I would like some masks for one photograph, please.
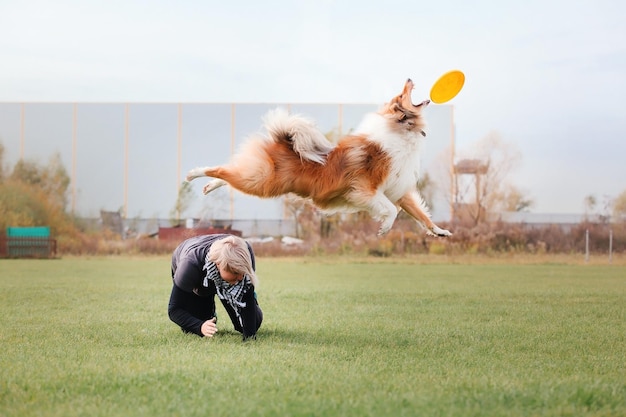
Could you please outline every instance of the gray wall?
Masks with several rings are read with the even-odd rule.
[[[124,209],[128,218],[168,218],[177,198],[178,187],[188,170],[196,166],[215,165],[225,163],[248,135],[260,129],[263,115],[269,110],[281,106],[314,119],[323,132],[340,131],[347,133],[356,127],[364,114],[377,109],[378,104],[180,103],[0,103],[0,141],[5,147],[5,165],[12,167],[21,158],[45,164],[53,154],[58,153],[72,180],[69,198],[71,210],[80,217],[98,217],[100,210],[114,211]],[[202,196],[203,179],[193,181],[195,198],[191,208],[182,217],[213,219],[284,219],[282,199],[264,200],[244,195],[225,187],[207,196]],[[441,163],[436,156],[450,148],[453,140],[453,107],[448,105],[431,105],[426,109],[429,126],[423,156],[422,171],[430,171],[432,164]],[[434,218],[440,220],[449,220],[449,206],[442,192],[434,197]]]

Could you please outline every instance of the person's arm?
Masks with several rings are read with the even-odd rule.
[[[193,303],[194,294],[183,291],[175,285],[173,286],[168,307],[168,314],[170,319],[185,331],[194,333],[200,336],[204,336],[201,330],[204,321],[193,316],[186,310],[186,306]]]
[[[261,324],[262,319],[262,315],[256,301],[254,287],[253,287],[245,294],[243,301],[246,302],[246,306],[241,313],[242,314],[243,330],[243,339],[244,341],[250,338],[256,338],[256,333]],[[246,241],[251,257],[252,270],[256,271],[256,261],[254,252],[249,242]]]
[[[256,333],[261,324],[262,318],[262,313],[258,305],[254,296],[254,286],[243,297],[242,301],[246,302],[246,307],[239,309],[240,316],[243,327],[240,323],[239,318],[231,305],[227,301],[220,299],[224,307],[230,318],[235,330],[243,334],[243,341],[256,338]]]
[[[261,317],[254,294],[254,286],[244,295],[243,301],[246,303],[246,307],[243,308],[240,313],[243,324],[243,339],[244,341],[250,338],[256,338],[256,333],[261,324]]]

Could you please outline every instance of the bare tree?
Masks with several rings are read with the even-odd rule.
[[[528,198],[524,192],[514,185],[509,185],[498,192],[498,195],[494,196],[494,200],[495,204],[491,211],[506,211],[517,212],[526,211],[533,205],[533,201],[529,198]]]
[[[434,201],[433,203],[434,194],[436,190],[436,186],[434,181],[429,173],[423,173],[420,178],[416,185],[417,189],[429,208],[432,210],[434,209]]]
[[[283,200],[285,209],[292,217],[294,221],[295,233],[296,239],[301,237],[299,220],[300,216],[306,209],[308,204],[306,200],[297,196],[294,194],[288,194]]]
[[[202,222],[206,222],[212,224],[218,219],[230,219],[229,207],[229,203],[231,199],[230,194],[234,191],[226,189],[228,187],[223,187],[217,190],[216,190],[211,193],[211,198],[204,199],[200,213],[200,218]]]
[[[486,162],[487,167],[487,171],[483,179],[483,188],[479,190],[480,196],[479,200],[482,207],[488,212],[492,212],[503,205],[503,199],[507,194],[507,189],[511,187],[509,180],[509,176],[519,164],[521,160],[521,154],[512,142],[506,142],[496,133],[491,133],[479,142],[477,148],[479,158]]]
[[[66,209],[68,202],[68,191],[71,180],[63,164],[59,153],[55,153],[50,159],[48,165],[42,170],[43,187],[46,192],[61,208]]]
[[[583,201],[584,209],[586,217],[587,216],[593,212],[597,204],[597,200],[595,196],[591,194],[585,197]]]
[[[178,191],[178,195],[174,206],[170,213],[170,223],[177,226],[180,225],[180,221],[184,214],[188,209],[191,205],[195,197],[193,189],[189,182],[182,182],[180,187]]]
[[[486,213],[502,211],[520,211],[528,209],[533,203],[524,192],[510,182],[510,175],[519,165],[521,161],[521,154],[514,144],[503,140],[498,133],[492,132],[472,145],[470,150],[459,151],[453,160],[450,148],[437,157],[441,162],[439,171],[434,175],[439,191],[445,194],[453,209],[453,214],[456,219],[461,219],[465,218],[476,224],[483,220]]]
[[[626,190],[625,190],[617,196],[613,201],[612,209],[614,221],[622,221],[626,222]]]

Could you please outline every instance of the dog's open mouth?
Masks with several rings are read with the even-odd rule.
[[[409,78],[406,82],[403,91],[401,95],[401,106],[404,116],[409,124],[413,124],[412,120],[418,118],[422,108],[430,104],[430,100],[426,100],[416,105],[412,102],[411,94],[414,87],[413,81]],[[420,130],[421,135],[425,137],[426,133],[422,130]]]
[[[423,106],[430,104],[430,100],[426,100],[416,105],[412,103],[411,94],[414,88],[414,84],[411,79],[407,79],[402,94],[402,98],[401,102],[402,106],[406,109],[418,109]]]

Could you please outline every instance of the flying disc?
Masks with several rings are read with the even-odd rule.
[[[431,101],[435,103],[444,103],[455,97],[460,91],[464,85],[465,77],[464,73],[458,70],[452,70],[442,75],[434,84],[431,89],[430,94]]]

